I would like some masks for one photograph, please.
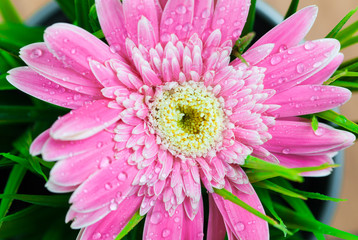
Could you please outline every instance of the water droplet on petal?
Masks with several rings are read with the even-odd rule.
[[[42,56],[43,53],[41,49],[35,49],[31,52],[30,57],[30,58],[34,59],[39,57]]]
[[[94,233],[94,236],[93,234],[92,239],[96,240],[101,238],[102,234],[101,236],[101,233],[97,232],[98,233]]]
[[[307,50],[311,50],[315,48],[316,44],[310,41],[308,41],[304,44],[304,48]]]
[[[282,153],[285,154],[289,154],[290,150],[291,149],[286,148],[282,150]]]
[[[71,54],[75,54],[76,53],[76,49],[72,49],[71,52]]]
[[[169,34],[167,33],[161,35],[161,40],[164,42],[168,42],[171,38]]]
[[[287,50],[287,45],[284,45],[284,44],[279,47],[279,52],[282,52]]]
[[[203,17],[201,18],[208,18],[210,15],[210,11],[211,10],[207,9],[203,11],[201,16]]]
[[[298,65],[297,63],[296,70],[298,73],[303,73],[305,69],[305,65],[303,63],[299,63]]]
[[[185,14],[187,10],[185,6],[183,5],[181,5],[177,7],[176,12],[179,14]]]
[[[109,183],[109,182],[105,184],[105,189],[108,190],[112,189],[112,187],[113,187],[111,183]]]
[[[225,23],[225,20],[221,18],[222,19],[218,19],[217,22],[217,24],[221,25]]]
[[[118,209],[118,204],[114,202],[112,203],[111,203],[109,207],[111,211],[114,211]]]
[[[74,102],[75,101],[77,101],[81,98],[81,94],[75,94],[73,97]]]
[[[239,222],[233,227],[238,231],[242,231],[246,228],[245,227],[244,223],[240,222]]]
[[[106,157],[104,157],[101,161],[99,165],[100,170],[101,169],[107,167],[109,164],[110,166],[110,158]]]
[[[280,60],[282,60],[280,56],[273,56],[270,61],[272,65],[276,65],[282,61]]]
[[[319,127],[315,132],[314,130],[315,135],[320,136],[321,136],[325,133],[325,129],[321,127]]]
[[[103,141],[102,143],[101,141],[97,143],[97,148],[101,148],[103,145]]]
[[[164,24],[169,25],[170,25],[174,22],[173,18],[167,18],[164,22]]]
[[[180,222],[180,218],[179,217],[175,217],[174,220],[175,223],[179,223]]]
[[[151,223],[154,224],[158,224],[162,221],[163,217],[162,213],[160,212],[154,212],[151,217],[150,220]]]
[[[166,237],[170,236],[171,232],[169,229],[164,229],[162,232],[162,237]]]
[[[114,44],[110,46],[110,51],[113,53],[117,53],[121,50],[121,46],[118,44]],[[98,65],[98,69],[100,66],[101,65]]]
[[[127,178],[127,174],[124,172],[120,172],[118,176],[117,177],[119,181],[125,181]]]

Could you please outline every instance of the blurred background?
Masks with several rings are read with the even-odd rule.
[[[343,167],[344,169],[343,186],[341,190],[341,198],[349,199],[348,201],[339,203],[334,217],[331,226],[356,234],[358,234],[358,174],[355,172],[358,171],[358,144],[345,151],[346,160]],[[299,9],[309,5],[317,5],[319,9],[318,17],[313,27],[307,37],[307,40],[311,40],[324,37],[348,12],[358,6],[357,0],[346,0],[342,1],[332,0],[306,0],[300,2]],[[45,6],[51,0],[13,0],[15,6],[20,13],[23,19],[27,19],[31,16],[38,10]],[[353,95],[352,99],[340,109],[343,114],[354,121],[358,121],[358,93]],[[291,1],[287,0],[264,0],[280,13],[284,15]],[[344,50],[345,58],[348,59],[358,56],[358,46],[354,46]],[[356,13],[348,23],[348,24],[358,20],[358,13]]]

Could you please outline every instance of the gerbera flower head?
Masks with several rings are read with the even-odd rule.
[[[96,6],[100,22],[109,46],[83,29],[64,23],[55,24],[46,29],[43,43],[30,44],[21,50],[21,57],[29,66],[11,70],[8,80],[22,91],[48,102],[72,109],[68,114],[60,118],[34,141],[31,148],[32,155],[41,154],[46,161],[57,161],[51,172],[47,187],[54,192],[74,192],[70,200],[71,205],[66,221],[73,220],[72,228],[83,228],[78,239],[114,239],[137,210],[142,215],[147,214],[143,239],[203,239],[203,201],[201,195],[201,183],[209,192],[210,213],[207,239],[224,239],[226,230],[230,239],[268,239],[268,223],[213,193],[213,188],[225,188],[261,212],[263,208],[241,166],[249,155],[290,167],[315,166],[331,161],[334,153],[352,144],[355,138],[352,134],[321,124],[314,133],[309,122],[297,116],[323,111],[340,105],[349,99],[351,92],[342,88],[322,85],[342,61],[343,55],[339,53],[339,43],[332,39],[323,39],[299,44],[312,25],[317,12],[316,6],[305,8],[275,28],[254,44],[243,56],[247,63],[236,60],[230,63],[230,54],[234,43],[240,35],[247,17],[250,1],[246,0],[163,1],[145,0],[96,0]],[[309,174],[326,175],[329,170]]]

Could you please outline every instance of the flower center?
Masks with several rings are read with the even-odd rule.
[[[161,140],[163,145],[176,154],[193,157],[206,155],[210,150],[216,147],[221,140],[221,135],[224,125],[224,113],[220,103],[216,97],[202,85],[192,82],[180,85],[174,83],[165,85],[162,90],[158,91],[151,107],[151,123]]]

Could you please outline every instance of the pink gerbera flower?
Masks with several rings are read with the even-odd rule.
[[[245,23],[249,8],[250,0],[155,1],[149,0],[97,0],[96,5],[100,22],[109,46],[84,30],[69,24],[55,24],[45,30],[45,42],[32,44],[21,49],[21,57],[29,66],[11,70],[8,79],[12,84],[28,94],[57,105],[73,109],[70,113],[58,119],[51,128],[40,135],[31,146],[32,155],[41,154],[46,161],[57,161],[51,172],[47,187],[54,192],[74,192],[70,200],[71,205],[66,221],[73,220],[72,228],[83,228],[78,239],[114,239],[137,210],[146,215],[143,239],[203,239],[203,203],[201,195],[201,182],[209,192],[209,218],[207,240],[224,239],[226,231],[230,239],[268,239],[268,227],[266,222],[234,204],[213,193],[213,188],[225,188],[258,210],[264,212],[261,204],[241,166],[248,154],[289,167],[317,166],[331,161],[334,153],[352,144],[355,139],[354,135],[320,124],[316,133],[312,129],[310,123],[297,116],[323,111],[340,105],[349,99],[351,93],[343,88],[321,85],[341,63],[343,55],[339,53],[339,42],[333,39],[323,39],[299,44],[312,25],[317,13],[317,7],[308,7],[297,13],[264,36],[243,55],[249,65],[236,60],[230,63],[230,55],[233,44],[238,38]],[[330,170],[314,174],[327,175]]]

